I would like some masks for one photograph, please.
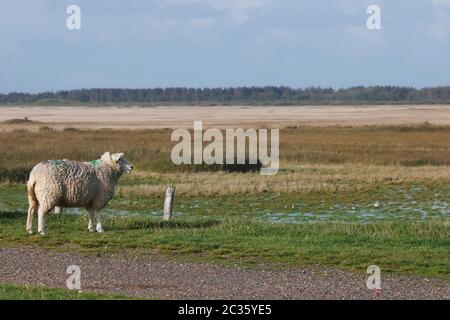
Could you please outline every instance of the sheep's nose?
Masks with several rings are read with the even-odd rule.
[[[130,169],[133,170],[134,168],[134,166],[130,166]]]

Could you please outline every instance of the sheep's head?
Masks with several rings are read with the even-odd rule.
[[[122,173],[131,173],[133,169],[133,165],[125,158],[124,153],[117,153],[111,154],[107,151],[106,153],[102,155],[101,159],[106,162],[113,165]]]

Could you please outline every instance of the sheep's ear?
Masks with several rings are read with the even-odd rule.
[[[108,152],[106,152],[102,155],[101,160],[103,160],[108,162],[112,161],[112,158],[110,153]]]
[[[120,158],[124,156],[124,154],[122,153],[114,153],[111,157],[113,162],[117,162]]]

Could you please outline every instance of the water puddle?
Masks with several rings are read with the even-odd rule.
[[[189,199],[175,204],[173,216],[185,218],[199,218],[210,217],[223,218],[231,216],[240,217],[253,217],[260,221],[275,223],[282,223],[297,224],[323,222],[365,223],[380,221],[422,221],[428,219],[450,219],[450,205],[447,201],[447,194],[446,190],[430,191],[429,189],[413,186],[407,189],[402,187],[385,189],[378,193],[367,196],[358,201],[351,197],[341,201],[338,194],[334,199],[322,197],[303,201],[295,195],[258,195],[242,198],[236,197]],[[137,201],[125,199],[113,203],[113,207],[102,210],[103,215],[121,217],[151,217],[162,219],[163,213],[162,206],[158,211],[158,205],[151,203],[145,206]],[[64,214],[87,215],[86,209],[72,208],[64,208]],[[0,211],[12,211],[14,201],[8,202],[0,201]],[[23,206],[25,202],[15,208],[26,213],[27,208]]]
[[[437,219],[450,218],[450,206],[447,202],[441,201],[437,201],[430,203],[420,203],[422,205],[412,206],[412,202],[408,204],[397,202],[377,202],[371,204],[347,206],[340,204],[335,205],[326,209],[321,208],[313,211],[271,212],[267,212],[260,215],[260,218],[266,221],[276,223],[292,223],[297,224],[302,223],[325,222],[358,222],[363,223],[386,220],[419,221],[427,219]]]
[[[284,212],[264,212],[259,215],[259,219],[275,223],[294,223],[335,222],[354,222],[363,223],[380,221],[384,220],[421,221],[428,219],[450,219],[450,205],[448,202],[441,200],[444,195],[437,193],[430,195],[425,193],[426,197],[424,195],[425,190],[417,186],[413,186],[409,188],[393,188],[384,191],[380,198],[370,202],[350,204],[346,203],[337,203],[327,207],[323,202],[313,207],[306,207],[298,204],[292,205],[291,211],[288,209]],[[289,209],[289,204],[285,207]]]

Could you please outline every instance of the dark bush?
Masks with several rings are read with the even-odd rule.
[[[31,168],[16,168],[12,169],[0,168],[0,182],[19,183],[26,183],[28,179],[29,174],[31,170]]]

